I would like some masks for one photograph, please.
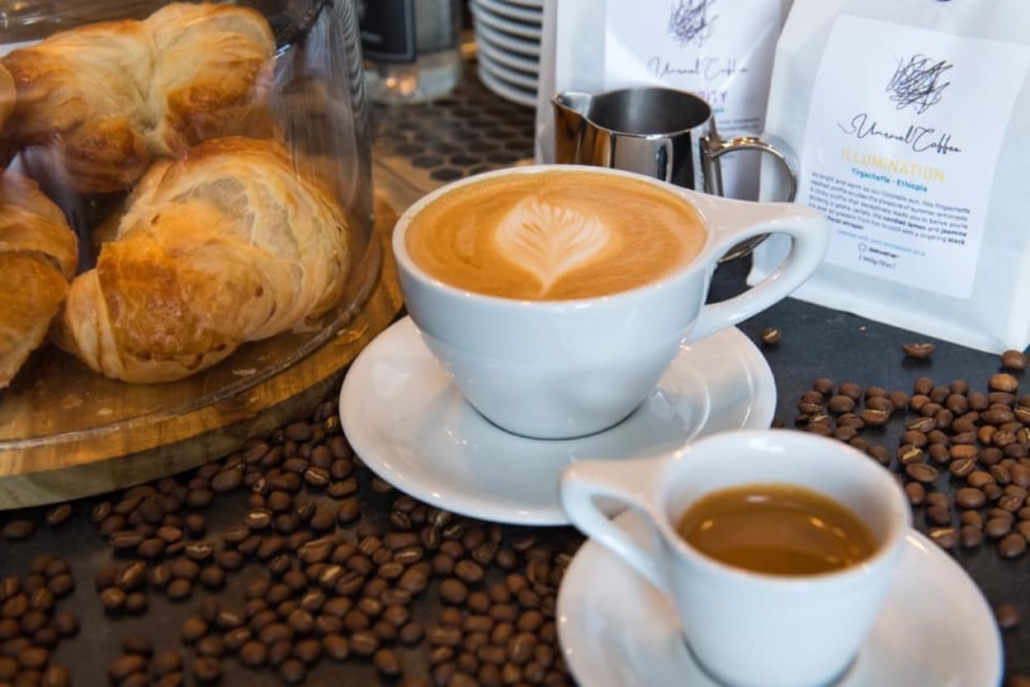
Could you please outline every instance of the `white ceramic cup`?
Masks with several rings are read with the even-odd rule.
[[[800,205],[747,203],[696,193],[628,172],[593,167],[548,165],[513,168],[474,177],[443,187],[420,200],[401,216],[393,234],[393,247],[408,311],[429,349],[445,368],[466,400],[491,422],[515,434],[542,439],[571,438],[595,433],[619,423],[644,401],[685,342],[699,339],[746,319],[780,301],[807,279],[820,263],[828,246],[828,224],[821,214]],[[448,285],[428,275],[414,262],[406,248],[406,232],[427,205],[465,186],[512,175],[544,173],[566,172],[582,177],[625,177],[648,183],[695,207],[703,217],[708,238],[701,252],[685,266],[660,281],[612,295],[565,301],[526,301],[482,295]],[[720,257],[742,240],[768,233],[785,233],[792,239],[792,249],[783,264],[765,282],[719,304],[705,305],[711,278]]]
[[[912,517],[904,493],[887,471],[859,451],[841,442],[793,430],[755,430],[723,433],[702,439],[669,456],[621,462],[583,461],[568,467],[563,475],[560,488],[563,508],[575,526],[622,558],[675,604],[684,637],[699,663],[716,678],[730,685],[753,687],[800,687],[831,684],[849,668],[875,618],[905,544]],[[867,525],[879,546],[873,556],[862,563],[834,573],[795,577],[762,574],[726,565],[692,548],[675,532],[679,519],[694,502],[716,490],[752,483],[780,483],[810,488],[846,506]],[[607,515],[613,502],[630,507],[650,525],[649,542],[634,541]]]

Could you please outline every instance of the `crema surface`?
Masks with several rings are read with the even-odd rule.
[[[609,295],[658,281],[692,260],[703,249],[706,233],[699,213],[676,196],[644,182],[598,174],[558,171],[529,174],[516,174],[472,184],[453,191],[430,203],[414,218],[406,236],[406,248],[416,264],[434,278],[459,288],[493,296],[532,300],[563,300]]]

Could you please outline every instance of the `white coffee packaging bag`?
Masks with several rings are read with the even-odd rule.
[[[775,45],[793,0],[559,0],[545,0],[537,117],[536,161],[554,163],[554,117],[550,99],[557,93],[571,91],[594,93],[638,85],[657,85],[691,91],[705,98],[712,106],[719,134],[727,139],[744,133],[759,134],[763,127]],[[722,157],[723,184],[727,196],[752,200],[758,196],[759,155],[745,152]]]
[[[797,0],[778,43],[765,129],[793,150],[799,167],[798,201],[819,209],[829,218],[833,234],[825,263],[794,295],[798,298],[988,352],[1025,348],[1030,341],[1030,97],[1030,3],[1025,0]],[[780,263],[790,246],[774,237],[757,248],[749,281],[758,282]],[[761,199],[781,198],[785,181],[779,169],[762,163]]]

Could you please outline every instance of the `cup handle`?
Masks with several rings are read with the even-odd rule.
[[[705,172],[705,192],[724,197],[722,181],[720,157],[728,153],[744,150],[755,150],[772,156],[781,163],[788,176],[788,193],[784,202],[793,202],[796,197],[798,185],[797,165],[788,153],[786,146],[777,146],[757,136],[743,136],[725,140],[714,133],[703,139],[703,156]],[[720,259],[720,263],[725,263],[751,253],[768,235],[760,235],[736,245]]]
[[[621,558],[662,593],[669,593],[660,562],[661,553],[654,544],[656,535],[654,521],[656,516],[647,504],[647,493],[652,489],[661,459],[653,458],[628,461],[578,461],[564,471],[559,488],[563,508],[573,524],[586,535],[596,540]],[[625,529],[613,521],[596,503],[599,498],[613,500],[634,510],[647,524],[651,532],[652,550],[647,550],[633,539]],[[654,463],[656,467],[649,467],[648,463]]]
[[[789,181],[787,198],[783,201],[791,204],[796,198],[798,186],[798,174],[796,164],[783,148],[772,144],[756,136],[744,136],[726,140],[716,137],[705,138],[705,158],[709,166],[716,164],[718,159],[725,154],[742,150],[754,150],[771,155],[780,162],[787,173]],[[722,188],[708,188],[707,192],[722,196]],[[720,175],[706,174],[706,179],[721,179]]]
[[[704,194],[690,193],[688,200],[702,211],[716,240],[716,252],[722,254],[750,239],[772,233],[785,233],[791,238],[791,249],[784,261],[762,281],[741,294],[718,303],[704,305],[688,337],[689,341],[701,339],[729,326],[734,325],[766,309],[786,297],[802,284],[820,265],[828,249],[830,236],[828,222],[821,213],[804,205],[779,203],[754,203],[724,199]]]

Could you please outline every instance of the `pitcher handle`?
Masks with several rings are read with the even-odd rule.
[[[743,150],[753,150],[770,155],[780,162],[788,177],[788,192],[784,202],[791,203],[796,199],[798,187],[798,177],[797,166],[790,155],[786,153],[784,147],[775,145],[757,136],[743,136],[725,140],[715,135],[704,140],[705,180],[706,192],[722,196],[721,175],[719,168],[719,158],[726,154]],[[720,259],[721,264],[736,259],[749,253],[769,235],[759,235],[735,246]]]

